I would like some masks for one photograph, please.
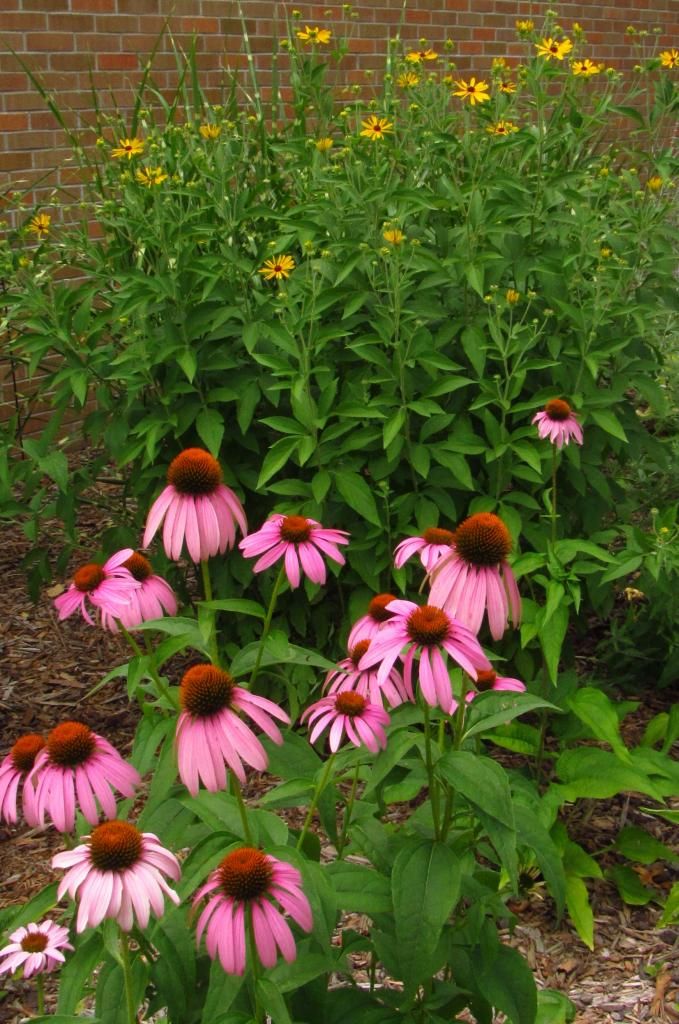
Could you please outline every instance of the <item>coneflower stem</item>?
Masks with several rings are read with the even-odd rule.
[[[214,666],[219,666],[219,659],[216,624],[216,616],[214,611],[210,611],[211,625],[210,633],[208,643],[210,658]],[[200,563],[205,603],[212,601],[212,587],[210,577],[208,561],[203,559]]]
[[[557,455],[556,446],[552,445],[552,483],[551,506],[551,536],[552,544],[556,543],[557,535]]]
[[[335,754],[331,754],[326,763],[320,779],[316,787],[301,831],[296,846],[297,850],[301,850],[308,831],[319,799],[327,784],[336,756]]]
[[[169,687],[163,682],[155,662],[155,655],[148,632],[143,634],[146,651],[149,658],[149,672],[153,680],[160,692],[171,704],[176,706],[176,702],[173,699]]]
[[[45,1011],[44,984],[44,977],[40,972],[36,977],[36,984],[37,1006],[38,1015],[43,1015]]]
[[[163,696],[172,704],[174,704],[169,689],[162,681],[156,667],[154,653],[148,636],[144,633],[144,640],[148,657],[148,672],[152,679],[158,690],[158,694]],[[120,619],[115,619],[118,627],[136,657],[142,658],[144,654],[136,640],[126,628],[123,624]],[[138,703],[143,710],[143,694],[138,692]]]
[[[119,926],[120,948],[120,962],[123,973],[126,1011],[128,1024],[137,1024],[137,1015],[133,991],[129,949],[129,940],[127,935]]]
[[[260,1005],[257,989],[258,985],[259,967],[259,962],[257,953],[252,915],[252,909],[249,903],[246,908],[247,924],[247,940],[251,971],[251,980],[252,986],[251,999],[253,1010],[253,1018],[256,1024],[263,1024],[266,1018]]]
[[[285,567],[283,562],[280,569],[274,585],[266,614],[256,660],[249,682],[248,687],[251,691],[256,681],[264,652],[266,640],[269,633],[277,599],[285,574]]]
[[[440,839],[440,821],[439,812],[440,810],[438,786],[434,777],[433,763],[431,743],[431,728],[429,707],[425,702],[424,707],[424,723],[425,729],[424,733],[425,743],[425,762],[428,780],[429,791],[429,795],[431,803],[435,839]]]
[[[360,765],[357,765],[355,770],[351,788],[345,811],[341,834],[338,841],[337,850],[337,859],[341,861],[346,843],[348,830],[350,825],[355,801],[357,786],[359,778]]]
[[[244,839],[249,845],[253,845],[253,839],[247,815],[247,808],[244,800],[240,783],[236,776],[232,773],[231,778],[231,788],[233,793],[236,798],[243,827]]]
[[[465,680],[463,676],[462,690],[460,702],[454,714],[452,750],[460,750],[464,733],[464,726],[466,710],[466,696],[467,690]],[[447,791],[441,830],[441,840],[445,842],[454,817],[456,794],[454,787],[449,787]]]

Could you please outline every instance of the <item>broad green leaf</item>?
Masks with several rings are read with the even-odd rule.
[[[576,1006],[561,992],[550,989],[543,989],[538,992],[538,1003],[535,1024],[571,1024],[576,1018]]]
[[[265,457],[262,465],[257,483],[257,489],[262,488],[289,460],[299,443],[299,437],[294,436],[280,438],[271,447]]]
[[[96,930],[75,937],[74,944],[74,952],[67,956],[59,975],[60,980],[57,1006],[58,1016],[48,1018],[54,1021],[60,1015],[67,1015],[74,1012],[87,993],[88,981],[97,965],[101,962],[105,953],[101,934]],[[70,1020],[74,1018],[64,1018]]]
[[[616,416],[609,410],[592,409],[590,413],[591,417],[597,425],[609,434],[625,442],[628,440],[623,428]]]
[[[675,882],[668,896],[661,916],[657,923],[657,927],[665,927],[679,922],[679,882]]]
[[[265,609],[257,602],[246,599],[222,599],[199,602],[197,606],[207,609],[217,611],[226,611],[235,613],[241,615],[247,615],[262,619],[265,619]]]
[[[561,855],[557,847],[546,828],[542,824],[533,810],[519,803],[515,803],[514,808],[518,842],[534,852],[548,888],[555,902],[558,918],[563,914],[566,892],[566,880]]]
[[[212,963],[210,970],[209,985],[201,1019],[201,1024],[213,1024],[216,1020],[221,1019],[227,1013],[239,994],[244,982],[244,976],[230,975],[225,972],[219,960],[215,959]]]
[[[274,983],[268,978],[259,978],[257,982],[257,993],[263,1007],[270,1018],[273,1024],[293,1024],[283,996],[279,991]]]
[[[371,915],[392,912],[392,897],[389,879],[379,873],[373,868],[345,861],[335,861],[326,866],[326,873],[330,878],[336,897],[338,911],[348,912],[353,911]]]
[[[555,705],[531,694],[507,691],[501,692],[492,692],[482,693],[475,697],[470,706],[466,721],[469,726],[465,731],[464,735],[465,739],[475,735],[484,733],[498,726],[506,724],[520,715],[542,708],[546,708],[557,713],[562,713]]]
[[[386,450],[396,436],[402,431],[406,418],[406,409],[401,407],[386,421],[383,427],[383,445]]]
[[[634,906],[644,906],[659,896],[655,891],[643,885],[639,877],[633,869],[625,865],[614,865],[606,870],[606,877],[614,882],[622,899],[626,904]]]
[[[558,668],[569,619],[569,609],[565,602],[555,609],[548,623],[540,627],[539,636],[551,682],[555,684],[558,676]]]
[[[574,800],[579,797],[606,799],[619,793],[630,792],[640,792],[651,796],[659,802],[663,802],[663,797],[646,773],[634,766],[623,763],[611,752],[596,748],[583,748],[564,751],[556,761],[556,773],[564,783],[570,799]]]
[[[537,1009],[537,991],[534,978],[526,961],[518,951],[508,946],[500,945],[493,960],[485,965],[478,975],[478,987],[485,997],[496,1009],[501,1010],[512,1024],[535,1024]]]
[[[373,493],[365,479],[356,472],[348,470],[335,470],[334,475],[337,488],[340,494],[350,508],[354,510],[364,519],[377,526],[381,526],[381,522]]]
[[[196,428],[199,436],[213,456],[217,458],[219,454],[225,429],[223,416],[217,409],[209,408],[202,411],[198,416],[196,420]]]
[[[627,826],[620,831],[614,843],[614,849],[630,860],[647,865],[659,860],[676,861],[678,856],[673,850],[659,841],[643,829],[636,826]]]
[[[394,912],[394,926],[402,978],[407,992],[413,992],[431,970],[431,960],[436,949],[443,926],[452,912],[459,898],[461,877],[459,863],[453,851],[442,843],[422,840],[408,842],[397,855],[392,872],[392,893]]]
[[[609,744],[617,756],[622,760],[631,763],[630,755],[621,737],[618,716],[610,699],[602,692],[592,687],[584,687],[579,690],[569,699],[568,704],[573,713],[587,726],[595,737]]]
[[[578,934],[582,941],[591,951],[594,947],[594,919],[587,889],[582,879],[576,876],[568,876],[566,880],[566,903],[569,915]]]

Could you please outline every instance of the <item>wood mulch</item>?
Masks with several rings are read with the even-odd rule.
[[[31,731],[46,732],[61,719],[76,718],[108,736],[123,754],[129,751],[137,717],[136,709],[129,705],[121,683],[113,682],[89,699],[87,693],[111,667],[127,659],[124,641],[73,618],[58,625],[52,603],[56,588],[47,588],[35,606],[27,595],[20,562],[27,545],[20,529],[4,526],[0,558],[0,751],[2,757],[20,734]],[[679,1024],[679,927],[657,929],[658,906],[630,907],[622,903],[612,885],[597,881],[589,884],[596,920],[596,946],[592,953],[581,943],[567,920],[556,925],[552,902],[537,885],[516,908],[519,923],[507,940],[523,951],[540,985],[565,992],[578,1008],[576,1021],[585,1024],[660,1022]],[[24,827],[10,829],[0,824],[0,908],[23,902],[56,877],[49,867],[51,854],[61,846],[55,831],[32,832]],[[592,853],[611,845],[623,820],[651,829],[654,835],[671,845],[673,829],[640,810],[649,801],[633,796],[627,799],[582,803],[570,809],[567,823],[570,835]],[[17,1024],[36,1010],[32,984],[4,979],[0,983],[0,1024]],[[647,719],[669,705],[669,693],[645,701],[629,725],[638,733]],[[668,870],[660,886],[668,891],[672,880]]]

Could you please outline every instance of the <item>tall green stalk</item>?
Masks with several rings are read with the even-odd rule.
[[[248,685],[250,690],[254,687],[259,671],[264,652],[267,637],[269,633],[278,595],[282,585],[285,574],[285,567],[283,562],[280,569],[273,588],[266,614],[256,660]]]

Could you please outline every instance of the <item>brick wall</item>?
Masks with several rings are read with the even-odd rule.
[[[65,136],[8,47],[12,48],[36,72],[74,128],[92,125],[90,85],[95,84],[102,104],[125,107],[140,76],[140,65],[147,59],[166,25],[182,48],[188,49],[195,33],[202,81],[217,102],[223,68],[246,69],[242,28],[235,0],[4,0],[0,20],[0,60],[0,195],[13,185],[29,188],[39,200],[55,182],[69,183],[68,168],[55,171],[70,152]],[[262,0],[242,0],[242,7],[261,82],[266,84],[272,53],[285,28],[285,15],[296,7],[301,13],[300,22],[331,28],[334,40],[350,34],[349,53],[333,77],[334,82],[364,81],[363,69],[381,69],[389,35],[400,31],[405,44],[416,45],[422,36],[439,49],[448,37],[456,43],[453,55],[461,72],[487,73],[493,56],[519,59],[527,52],[515,33],[516,18],[532,18],[538,28],[547,9],[555,6],[566,32],[578,21],[584,28],[594,57],[626,70],[639,60],[626,27],[649,31],[649,43],[656,27],[663,29],[657,38],[661,49],[679,45],[679,3],[675,0],[646,0],[548,3],[531,0],[408,0],[404,15],[403,0],[372,0],[353,4],[353,17],[336,2],[328,5],[299,0],[286,4]],[[167,36],[161,40],[153,63],[155,80],[161,88],[172,90],[175,62]],[[0,421],[13,414],[15,386],[11,371],[0,352]],[[18,370],[20,403],[26,403],[25,385]],[[286,58],[281,52],[281,70]]]

